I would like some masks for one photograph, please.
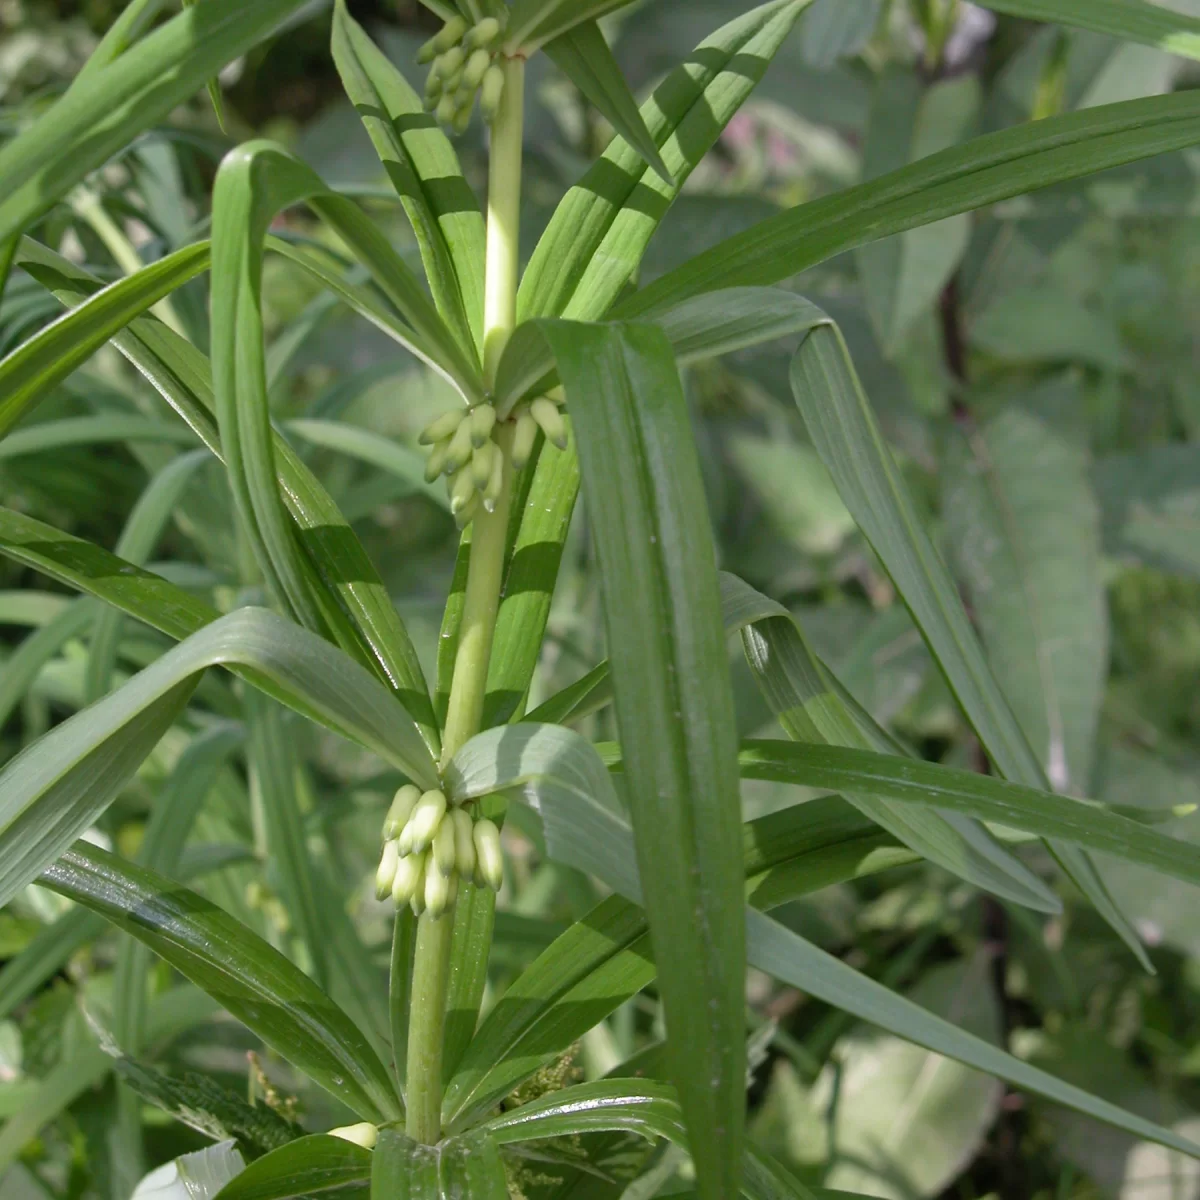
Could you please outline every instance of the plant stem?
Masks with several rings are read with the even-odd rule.
[[[509,461],[513,428],[508,422],[495,433],[505,463],[502,492],[492,513],[480,512],[473,521],[469,570],[442,751],[441,768],[480,728],[503,573],[512,491],[512,472]],[[504,59],[505,92],[492,129],[489,182],[484,335],[485,378],[491,388],[501,356],[515,324],[518,275],[524,94],[524,59]],[[414,1141],[435,1144],[441,1137],[442,1057],[454,922],[452,912],[435,921],[423,914],[418,923],[412,983],[407,1055],[407,1133]]]
[[[452,913],[445,913],[435,919],[425,913],[418,920],[408,1036],[407,1073],[408,1078],[406,1132],[416,1142],[435,1144],[441,1136],[442,1071],[442,1048],[454,921]]]

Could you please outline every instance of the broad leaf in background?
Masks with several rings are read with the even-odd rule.
[[[591,103],[612,125],[616,133],[638,152],[669,187],[674,182],[649,131],[600,27],[593,21],[584,21],[545,45],[545,51]]]
[[[1200,579],[1200,445],[1171,445],[1103,458],[1093,465],[1092,480],[1101,502],[1104,545],[1109,554]]]
[[[740,802],[736,773],[736,726],[708,511],[681,384],[666,335],[652,326],[599,327],[547,322],[542,327],[555,355],[579,438],[581,469],[601,578],[612,665],[614,699],[626,762],[630,801],[669,1033],[669,1057],[692,1138],[701,1196],[729,1195],[736,1187],[744,1103],[743,931],[741,927]]]
[[[946,566],[924,528],[906,486],[895,465],[856,374],[840,331],[833,324],[813,330],[792,360],[792,390],[813,441],[834,478],[851,513],[897,587],[961,707],[998,771],[1012,781],[1048,791],[1045,772],[993,675]],[[1071,844],[1049,843],[1051,850],[1076,885],[1135,953],[1145,969],[1154,970],[1136,932],[1112,899],[1089,856]]]
[[[1108,621],[1101,563],[1098,510],[1090,487],[1084,449],[1032,406],[1009,402],[999,414],[982,425],[960,423],[943,475],[943,503],[951,558],[963,583],[993,671],[1055,790],[1079,794],[1090,789],[1096,732],[1108,669]]]
[[[883,0],[817,0],[802,26],[800,35],[803,57],[808,64],[820,70],[827,70],[840,58],[853,56],[865,48],[877,27],[883,8]]]
[[[863,1027],[840,1041],[835,1049],[836,1065],[827,1065],[815,1087],[810,1101],[817,1112],[833,1112],[830,1135],[835,1157],[824,1182],[840,1191],[863,1191],[893,1200],[939,1195],[961,1173],[964,1163],[973,1160],[999,1110],[1004,1086],[998,1081],[896,1038]],[[908,999],[992,1044],[1001,1042],[1001,1014],[991,985],[989,957],[981,950],[971,959],[933,968],[907,995]]]
[[[267,943],[207,899],[166,878],[81,842],[41,876],[40,883],[99,913],[121,929],[138,938],[218,1002],[280,1054],[366,1120],[399,1119],[402,1107],[389,1076],[362,1033],[316,984]]]
[[[248,6],[241,0],[209,0],[172,18],[74,87],[25,132],[0,150],[0,243],[23,231],[85,176],[206,84],[221,68],[270,34],[284,18],[301,7],[305,0],[264,0]]]
[[[1044,120],[981,137],[864,184],[780,213],[696,256],[615,307],[613,315],[629,319],[657,312],[689,297],[722,288],[777,283],[846,250],[1039,189],[1200,142],[1200,98],[1187,92],[1105,106]]]
[[[411,1140],[397,1128],[383,1128],[372,1156],[370,1200],[508,1200],[507,1178],[497,1143],[486,1132],[476,1132],[443,1141],[435,1146],[423,1145]]]
[[[900,350],[914,322],[931,308],[965,253],[970,236],[971,218],[964,213],[863,247],[857,255],[869,311],[884,350],[893,357]],[[926,86],[913,71],[896,69],[883,74],[877,83],[864,153],[864,178],[872,180],[963,141],[976,121],[983,96],[977,78],[968,74]]]
[[[429,787],[437,785],[434,764],[411,719],[395,699],[363,668],[325,642],[264,609],[239,609],[196,633],[102,701],[68,719],[9,763],[0,774],[0,842],[4,865],[0,872],[0,901],[6,902],[81,834],[105,810],[182,710],[205,668],[232,661],[264,675],[278,687],[302,698],[302,703],[340,733],[374,750],[379,756]]]

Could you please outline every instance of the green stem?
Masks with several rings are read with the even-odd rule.
[[[480,728],[503,574],[513,484],[509,457],[513,428],[507,422],[495,435],[505,462],[502,492],[492,513],[480,512],[473,521],[469,571],[442,750],[441,768]],[[486,260],[484,349],[486,381],[491,388],[503,350],[515,325],[519,259],[519,228],[524,107],[524,59],[504,59],[505,86],[502,103],[492,127]],[[414,1141],[435,1144],[441,1137],[442,1059],[454,924],[452,912],[434,921],[424,914],[418,923],[412,983],[407,1053],[407,1133]]]
[[[443,1038],[454,922],[452,914],[447,912],[435,919],[425,913],[418,919],[408,1036],[407,1067],[408,1082],[406,1132],[415,1141],[432,1145],[439,1141],[441,1135],[442,1061]]]

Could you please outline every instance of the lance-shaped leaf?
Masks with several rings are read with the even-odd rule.
[[[1108,35],[1121,40],[1138,43],[1200,60],[1200,19],[1158,4],[1147,3],[1142,0],[980,0],[983,6],[999,13]]]
[[[266,0],[248,5],[241,0],[210,0],[178,15],[79,82],[28,129],[0,150],[0,243],[25,229],[83,178],[128,144],[137,134],[162,120],[229,62],[269,35],[287,16],[301,7],[305,0]]]
[[[505,789],[532,804],[542,816],[549,856],[600,878],[620,894],[639,903],[641,897],[632,832],[617,808],[611,785],[602,783],[603,765],[585,739],[559,727],[517,725],[486,732],[469,742],[455,757],[446,780],[457,800]],[[895,994],[756,910],[746,910],[748,962],[812,996],[915,1043],[1151,1141],[1200,1159],[1200,1147],[1174,1132],[1098,1098],[1016,1058]]]
[[[602,327],[545,322],[543,330],[556,358],[579,439],[580,463],[600,572],[613,671],[614,698],[630,784],[629,793],[666,1011],[672,1065],[695,1148],[701,1194],[727,1194],[736,1187],[744,1100],[743,948],[740,917],[741,875],[737,840],[741,803],[736,776],[736,725],[709,517],[685,401],[668,340],[653,326]]]
[[[337,0],[333,20],[332,53],[347,94],[356,108],[391,181],[400,197],[414,229],[436,305],[465,346],[482,347],[485,227],[479,203],[466,180],[452,144],[407,81],[349,14],[344,0]]]
[[[791,376],[794,395],[814,443],[847,506],[893,580],[965,714],[997,769],[1009,780],[1049,791],[1044,771],[994,677],[945,564],[924,529],[910,495],[894,463],[857,376],[840,331],[832,324],[811,331],[793,361]],[[1092,860],[1075,846],[1048,844],[1065,871],[1149,970],[1153,970],[1134,928],[1112,899]]]
[[[1010,198],[1200,142],[1200,95],[1181,93],[1093,108],[1024,125],[981,137],[860,185],[786,211],[718,244],[663,276],[615,308],[613,315],[628,318],[659,311],[693,295],[724,288],[776,283],[849,249]]]
[[[532,51],[549,39],[555,38],[581,23],[592,21],[629,4],[633,0],[513,0],[505,33],[506,44],[514,48]]]
[[[587,321],[602,316],[632,277],[653,234],[688,177],[753,90],[809,0],[772,0],[735,19],[703,41],[686,63],[670,74],[640,111],[674,184],[669,186],[624,139],[618,138],[561,202],[533,254],[519,291],[520,318],[563,315]]]
[[[279,690],[300,698],[305,708],[349,738],[356,740],[428,787],[437,786],[434,764],[411,719],[395,699],[363,668],[328,644],[263,609],[240,609],[206,626],[102,701],[68,719],[12,760],[0,774],[0,902],[6,902],[52,861],[104,811],[181,711],[206,668],[220,663],[235,663],[267,678]]]
[[[669,187],[673,180],[649,131],[600,27],[593,19],[582,22],[545,44],[545,51],[583,94],[610,123],[618,135],[634,148]]]
[[[368,1121],[398,1119],[403,1111],[387,1072],[360,1031],[319,987],[277,951],[215,904],[165,877],[81,842],[44,873],[39,882],[96,912],[146,944],[252,1030],[283,1057]]]

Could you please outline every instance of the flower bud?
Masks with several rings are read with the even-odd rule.
[[[481,819],[474,824],[473,837],[476,854],[476,878],[494,891],[499,891],[503,883],[503,858],[499,830],[491,820]]]
[[[483,505],[489,513],[494,511],[503,487],[504,471],[504,457],[497,446],[496,453],[492,456],[491,473],[483,491]]]
[[[448,90],[457,84],[450,82],[455,76],[464,67],[466,59],[465,53],[461,46],[455,44],[437,58],[434,65],[438,73],[447,81],[446,86]]]
[[[464,467],[452,478],[450,490],[452,514],[457,517],[476,496],[476,487],[473,473],[468,467]]]
[[[479,88],[487,71],[491,65],[491,54],[485,49],[476,49],[467,60],[463,71],[462,84],[473,92]]]
[[[567,427],[562,414],[552,401],[544,397],[539,397],[530,404],[530,413],[550,441],[561,450],[565,450],[568,444]]]
[[[423,853],[430,845],[447,810],[447,799],[441,791],[431,790],[422,795],[409,822],[412,829],[412,853]]]
[[[488,442],[474,451],[470,468],[475,487],[481,491],[486,488],[491,477],[494,457],[499,457],[500,453],[499,449],[494,442]]]
[[[528,463],[532,455],[539,426],[527,410],[517,420],[510,457],[515,469],[520,470]]]
[[[482,20],[466,33],[463,43],[469,47],[484,47],[491,46],[501,34],[502,30],[501,22],[494,17],[487,17]]]
[[[451,810],[455,840],[455,858],[457,871],[463,878],[474,878],[476,864],[476,856],[473,835],[474,823],[469,813],[461,807],[456,807]]]
[[[448,90],[440,100],[435,111],[435,115],[438,122],[444,125],[451,125],[457,114],[457,102],[453,93]]]
[[[471,436],[473,445],[477,448],[482,447],[488,443],[497,420],[497,415],[494,406],[490,404],[480,404],[471,410],[469,416],[471,424]]]
[[[408,783],[397,790],[384,822],[382,837],[385,842],[394,840],[398,837],[411,816],[420,798],[420,788]]]
[[[392,890],[392,898],[397,908],[409,903],[419,887],[423,887],[424,855],[410,855],[400,858],[397,868]]]
[[[478,514],[481,504],[481,496],[475,492],[465,507],[453,515],[458,529],[463,531]]]
[[[426,867],[424,897],[426,911],[431,918],[438,919],[446,912],[449,906],[450,892],[450,882],[449,878],[431,865]]]
[[[390,840],[385,843],[376,877],[376,898],[382,902],[392,891],[400,859],[400,855],[397,841]]]
[[[480,105],[485,118],[489,123],[494,121],[501,105],[505,83],[505,78],[503,70],[499,65],[493,64],[485,73],[481,87]]]
[[[423,430],[418,439],[421,445],[433,445],[453,436],[467,417],[468,413],[462,410],[454,410],[444,414],[433,421]]]
[[[474,447],[471,424],[470,420],[464,420],[453,435],[445,468],[446,472],[452,474],[460,470],[470,460]]]
[[[454,873],[456,864],[455,822],[448,816],[440,822],[433,840],[431,854],[438,872],[444,876],[448,876]]]

